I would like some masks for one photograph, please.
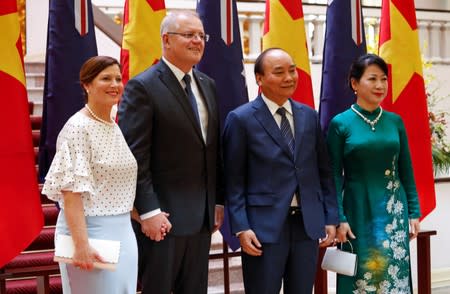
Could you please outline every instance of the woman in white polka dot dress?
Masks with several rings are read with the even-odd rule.
[[[51,200],[58,201],[61,208],[56,227],[56,239],[58,234],[70,234],[74,240],[75,250],[72,264],[60,263],[61,274],[63,283],[63,292],[71,294],[114,294],[136,293],[137,273],[137,244],[131,225],[130,216],[135,196],[137,173],[137,163],[129,149],[118,126],[111,117],[111,108],[118,103],[123,91],[120,65],[114,58],[103,56],[90,58],[82,67],[80,73],[80,81],[86,97],[86,105],[69,119],[58,136],[56,153],[46,178],[43,191]],[[89,246],[88,238],[117,240],[121,243],[119,262],[115,271],[95,269],[93,263],[102,259],[99,253]]]

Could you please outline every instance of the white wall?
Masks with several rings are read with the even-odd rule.
[[[450,210],[450,182],[445,183],[436,183],[436,209],[421,222],[421,229],[426,230],[437,230],[437,235],[431,238],[431,244],[432,256],[431,260],[432,264],[432,268],[436,269],[441,268],[448,268],[450,273],[450,255],[448,254],[448,250],[450,242],[450,216],[449,218]],[[449,277],[449,283],[450,281],[450,275]]]

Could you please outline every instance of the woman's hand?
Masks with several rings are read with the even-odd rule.
[[[98,253],[98,252],[91,247],[88,242],[88,236],[86,222],[81,194],[68,191],[62,191],[64,198],[64,211],[68,227],[74,243],[74,254],[72,259],[74,267],[84,270],[92,270],[95,262],[104,262]]]
[[[104,261],[96,250],[91,247],[88,243],[76,246],[75,247],[74,254],[72,259],[73,263],[74,266],[82,270],[86,270],[91,271],[94,267],[94,262],[104,262]]]
[[[353,233],[348,223],[346,222],[342,222],[338,227],[336,236],[339,242],[343,243],[348,241],[348,237],[350,237],[352,239],[356,239],[356,237]]]
[[[410,240],[412,240],[416,238],[420,230],[420,224],[419,219],[410,219],[409,222],[410,228],[410,232],[409,237],[410,235]]]

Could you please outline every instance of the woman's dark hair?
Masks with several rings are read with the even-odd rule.
[[[106,68],[112,65],[118,65],[121,71],[121,66],[119,62],[114,58],[107,56],[95,56],[88,59],[82,66],[80,70],[79,78],[80,82],[85,98],[85,102],[87,102],[88,94],[82,85],[86,85],[92,82],[96,78],[98,74]]]
[[[348,81],[349,87],[353,90],[351,83],[352,78],[353,79],[359,82],[367,67],[371,65],[375,65],[379,67],[383,71],[386,76],[388,76],[388,67],[386,63],[382,58],[377,55],[373,54],[366,54],[361,56],[352,63],[348,77]]]

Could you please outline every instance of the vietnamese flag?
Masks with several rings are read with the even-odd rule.
[[[161,58],[162,52],[160,32],[160,25],[162,20],[165,16],[166,12],[164,0],[126,0],[124,7],[124,17],[123,36],[121,52],[122,75],[124,84],[129,80],[149,67],[157,62]]]
[[[427,103],[427,97],[425,91],[418,32],[414,2],[413,0],[383,0],[380,30],[379,55],[389,64],[389,92],[382,105],[385,109],[399,114],[402,118],[406,127],[417,189],[421,206],[422,218],[426,217],[435,207],[435,196],[432,157],[431,138],[429,126]]]
[[[266,5],[263,40],[263,50],[274,47],[282,48],[290,54],[296,64],[299,77],[297,89],[294,93],[292,98],[297,101],[304,103],[314,108],[314,100],[309,61],[304,18],[301,0],[266,0]]]
[[[0,146],[0,181],[2,200],[0,208],[0,235],[3,239],[0,243],[0,268],[14,258],[32,242],[39,234],[43,225],[43,217],[38,187],[28,107],[27,90],[26,90],[20,30],[16,0],[1,0],[0,5],[0,46],[2,50],[0,57],[0,87],[2,91],[3,103],[0,115],[0,124],[2,140]]]

